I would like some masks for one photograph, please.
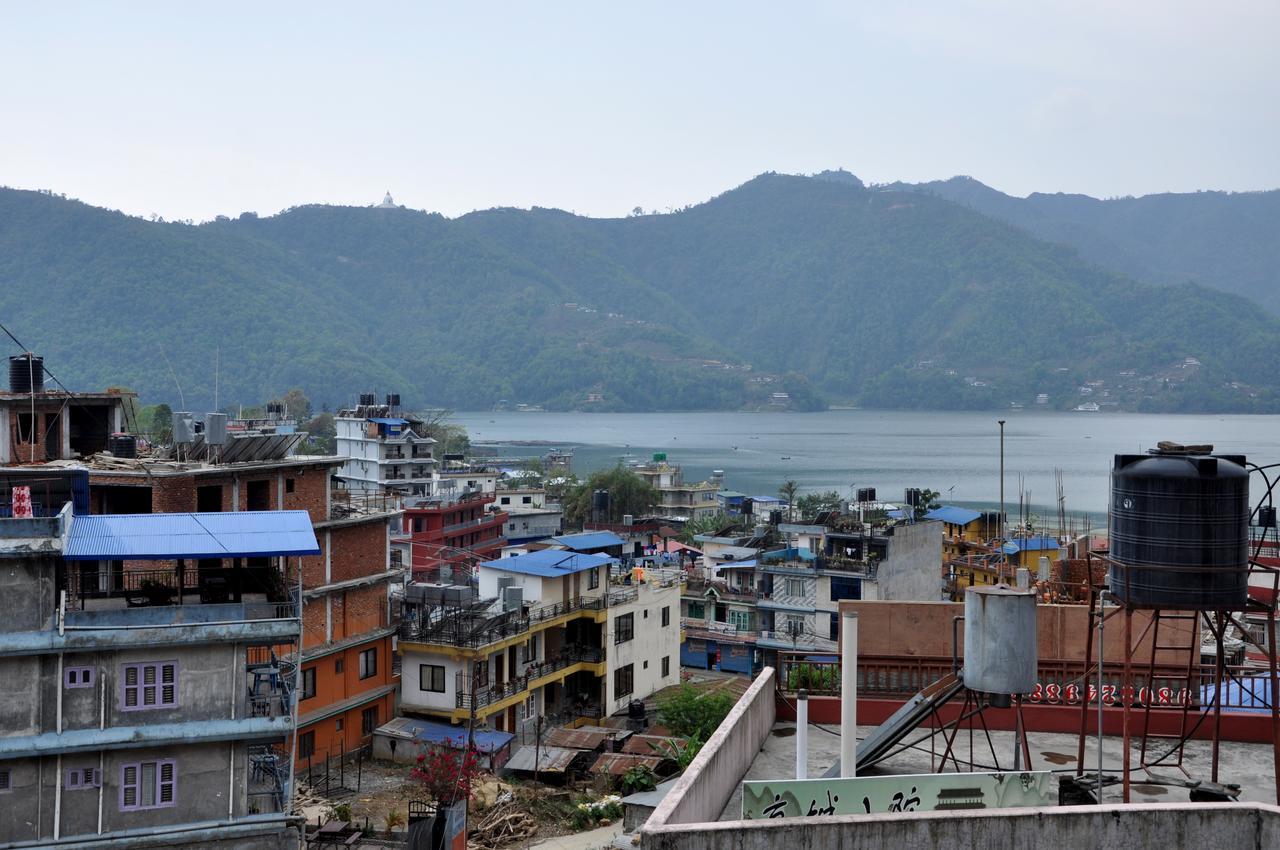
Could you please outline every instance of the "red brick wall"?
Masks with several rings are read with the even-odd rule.
[[[196,479],[192,476],[158,476],[153,480],[152,499],[152,513],[171,513],[192,512],[196,510]]]
[[[13,464],[41,463],[45,462],[46,431],[50,425],[50,416],[37,406],[34,418],[34,433],[26,435],[29,441],[21,441],[19,434],[19,417],[23,414],[31,415],[30,409],[12,406],[9,409],[10,451],[10,459]],[[49,439],[56,447],[60,442],[60,434],[48,434]]]
[[[326,508],[330,481],[330,469],[306,469],[288,470],[283,473],[286,480],[294,479],[294,492],[290,493],[286,490],[281,508],[287,510],[306,510],[310,513],[313,524],[327,520]]]
[[[387,521],[372,522],[335,528],[330,533],[332,549],[331,564],[331,582],[339,582],[384,572],[386,567],[388,536]]]

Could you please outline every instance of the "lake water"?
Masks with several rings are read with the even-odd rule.
[[[1091,514],[1095,521],[1106,514],[1110,465],[1114,454],[1143,452],[1160,440],[1213,444],[1218,452],[1244,453],[1257,463],[1280,461],[1280,416],[1159,415],[1021,411],[972,413],[852,410],[815,413],[661,413],[657,414],[461,413],[455,416],[477,442],[538,441],[575,451],[574,470],[580,477],[623,460],[646,460],[655,452],[667,452],[669,462],[683,465],[686,480],[702,480],[714,469],[725,470],[725,487],[754,495],[775,495],[783,480],[794,478],[804,491],[836,490],[847,496],[853,487],[876,487],[880,500],[899,501],[905,487],[925,487],[939,491],[944,502],[988,509],[999,505],[999,418],[1005,418],[1005,495],[1010,515],[1016,514],[1020,489],[1044,518],[1056,517],[1055,469],[1062,472],[1065,505],[1069,515]],[[503,456],[540,456],[546,446],[498,446]]]

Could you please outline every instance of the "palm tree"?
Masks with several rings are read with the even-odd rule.
[[[787,516],[788,522],[792,517],[792,508],[798,492],[799,486],[795,480],[791,479],[787,479],[779,489],[779,496],[785,500],[787,504]]]

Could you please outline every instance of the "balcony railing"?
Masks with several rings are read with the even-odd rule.
[[[381,490],[355,490],[338,489],[331,491],[329,519],[336,520],[361,515],[390,512],[400,510],[402,495],[396,492]]]
[[[505,520],[499,513],[495,513],[443,527],[442,533],[447,535],[462,531],[471,528],[478,528],[482,526],[500,524]]]
[[[68,567],[60,588],[66,591],[66,606],[61,615],[69,628],[145,627],[163,625],[298,619],[299,605],[294,593],[284,588],[274,568],[201,569],[194,563],[186,569],[151,570],[80,568]]]
[[[527,690],[530,682],[544,677],[578,663],[598,664],[605,660],[605,648],[572,645],[564,648],[553,658],[527,665],[524,674],[508,681],[502,685],[478,690],[473,694],[466,691],[468,684],[465,673],[460,670],[456,675],[456,708],[482,708]]]
[[[533,609],[509,612],[508,616],[495,623],[492,618],[484,618],[484,627],[476,628],[463,616],[448,611],[441,620],[428,621],[412,620],[401,623],[399,635],[401,640],[440,644],[457,647],[479,648],[526,633],[539,624],[573,612],[603,610],[607,605],[607,596],[577,598]]]

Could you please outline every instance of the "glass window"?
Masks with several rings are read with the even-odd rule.
[[[688,608],[688,616],[692,619],[705,619],[705,607],[703,602],[690,602]]]
[[[359,678],[363,680],[371,677],[377,674],[377,647],[359,652]]]
[[[371,735],[378,726],[378,706],[374,705],[362,711],[362,734],[366,736]]]
[[[445,682],[445,667],[441,665],[425,665],[420,665],[420,690],[427,692],[444,693],[446,689]]]
[[[599,568],[595,568],[588,571],[588,589],[594,589],[598,588],[600,583]]]
[[[617,618],[615,626],[615,644],[620,644],[632,640],[634,636],[634,613],[628,613]]]
[[[670,660],[669,656],[664,656],[661,661],[661,676],[664,678],[668,677],[670,673]]]
[[[661,626],[666,627],[670,625],[670,606],[664,606],[661,610]]]
[[[307,759],[314,755],[315,749],[315,731],[309,731],[298,736],[298,753],[299,759]]]
[[[630,695],[633,691],[633,684],[634,672],[632,663],[618,669],[615,678],[615,699]]]
[[[314,697],[316,692],[316,669],[313,667],[302,670],[302,690],[301,699],[306,700]]]

